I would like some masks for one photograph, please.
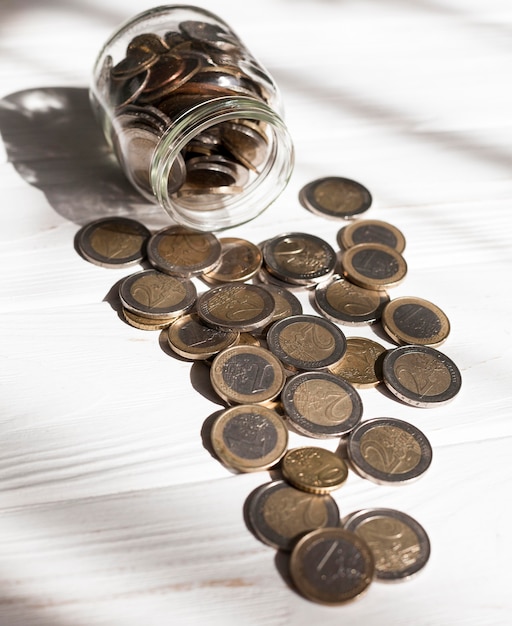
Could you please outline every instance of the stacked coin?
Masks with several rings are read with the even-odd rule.
[[[150,173],[152,159],[161,138],[179,119],[197,106],[215,99],[240,96],[270,104],[275,87],[263,73],[237,37],[220,26],[206,22],[186,20],[164,33],[145,32],[135,35],[127,46],[124,57],[114,64],[111,55],[106,57],[98,80],[107,100],[106,105],[116,112],[112,127],[112,143],[117,156],[136,185],[148,193],[152,193]],[[176,157],[168,176],[167,186],[175,201],[188,208],[196,208],[207,200],[240,194],[264,165],[270,152],[268,136],[264,122],[238,118],[228,119],[195,134]]]

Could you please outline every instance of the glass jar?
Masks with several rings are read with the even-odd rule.
[[[104,45],[95,63],[91,91],[91,102],[109,143],[129,180],[148,199],[161,205],[177,223],[201,230],[218,230],[246,222],[264,211],[285,188],[293,167],[293,144],[282,118],[282,102],[275,82],[226,23],[208,11],[185,5],[161,6],[142,13],[122,25]]]

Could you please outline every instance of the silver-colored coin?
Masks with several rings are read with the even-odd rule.
[[[84,226],[77,234],[77,246],[82,255],[89,261],[97,265],[108,268],[128,267],[139,263],[146,257],[146,246],[151,234],[147,228],[137,221],[130,218],[120,217],[110,217],[96,220]]]
[[[286,366],[296,370],[320,370],[325,369],[341,360],[346,350],[346,339],[344,334],[336,325],[322,317],[302,314],[289,317],[278,321],[271,326],[267,335],[267,341],[269,348]]]
[[[387,293],[381,290],[367,289],[358,286],[337,275],[328,280],[316,286],[314,294],[315,306],[328,319],[337,323],[354,326],[373,324],[381,319],[382,312],[385,306],[390,301]]]
[[[410,482],[420,477],[430,466],[432,459],[432,448],[426,436],[415,426],[407,422],[393,418],[376,418],[363,422],[350,433],[347,445],[348,456],[354,468],[361,476],[380,484],[401,484]]]
[[[225,349],[237,343],[239,337],[239,333],[235,331],[221,331],[205,325],[197,315],[193,314],[183,315],[178,319],[169,327],[167,336],[169,345],[174,352],[186,358],[194,360],[205,360],[210,358]]]
[[[371,194],[363,185],[351,179],[340,177],[326,177],[311,182],[304,186],[299,193],[299,200],[303,206],[312,212],[321,216],[339,219],[351,219],[368,210],[372,202]]]
[[[371,508],[353,513],[343,520],[343,527],[361,536],[369,546],[373,554],[375,563],[375,578],[381,581],[399,581],[407,579],[416,574],[427,564],[430,556],[430,540],[424,528],[415,519],[403,512],[388,508]]]
[[[462,382],[461,374],[457,366],[448,356],[436,349],[428,346],[412,345],[407,345],[393,349],[386,354],[383,361],[383,374],[384,382],[389,390],[399,399],[405,403],[414,406],[424,408],[440,406],[450,401],[459,393]]]
[[[148,259],[155,268],[167,274],[188,277],[200,274],[213,268],[220,258],[221,246],[217,237],[212,233],[201,232],[180,226],[171,226],[152,235],[148,242],[147,251]]]
[[[197,302],[197,311],[202,320],[209,325],[222,330],[233,329],[242,332],[250,332],[266,326],[272,318],[276,304],[270,293],[261,286],[242,283],[240,284],[227,284],[216,287],[200,295]]]
[[[211,431],[211,440],[213,448],[218,458],[227,466],[239,472],[249,472],[265,470],[275,465],[286,452],[288,441],[288,431],[282,419],[275,411],[264,406],[253,404],[246,404],[232,407],[224,411],[216,418]]]
[[[335,501],[330,494],[313,494],[297,489],[286,482],[279,480],[264,484],[252,493],[248,501],[248,516],[251,528],[255,535],[263,542],[275,548],[290,551],[300,537],[309,532],[318,528],[338,526],[340,521],[339,509]]]
[[[326,372],[303,372],[288,379],[282,392],[281,397],[286,415],[297,431],[307,436],[318,438],[338,437],[346,435],[358,425],[361,419],[363,411],[363,406],[360,396],[353,386],[345,380]]]
[[[266,269],[281,280],[292,284],[307,285],[315,284],[327,279],[333,274],[336,263],[336,254],[333,248],[325,241],[319,237],[305,233],[292,232],[280,235],[264,242],[262,250]]]
[[[119,297],[124,307],[133,313],[148,318],[160,318],[167,317],[171,319],[180,316],[192,308],[195,303],[197,294],[194,284],[188,279],[172,276],[151,269],[135,273],[123,280],[119,288]]]

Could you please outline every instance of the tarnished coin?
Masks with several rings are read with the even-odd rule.
[[[274,481],[261,486],[249,497],[248,516],[251,528],[254,533],[261,541],[275,548],[290,551],[300,537],[308,532],[319,528],[339,526],[340,516],[338,507],[335,500],[328,494],[323,495],[311,494],[295,488],[284,481]]]
[[[393,418],[376,418],[363,422],[349,434],[347,449],[349,458],[357,472],[362,476],[380,484],[401,484],[415,480],[427,470],[432,460],[432,448],[426,436],[415,426],[407,422]]]
[[[197,301],[197,313],[205,323],[220,330],[233,329],[240,332],[253,331],[266,326],[272,318],[275,307],[275,302],[269,291],[258,285],[241,284],[227,284],[216,287],[200,295]]]
[[[303,372],[288,379],[281,394],[285,412],[290,421],[298,432],[314,438],[322,438],[342,436],[347,434],[360,422],[363,410],[363,406],[360,396],[351,384],[327,372]]]
[[[397,286],[405,278],[407,271],[407,264],[402,255],[392,248],[377,243],[363,243],[354,246],[345,251],[342,257],[343,273],[350,281],[364,288],[369,289],[383,290]]]
[[[394,395],[405,403],[413,406],[425,408],[440,406],[452,400],[460,390],[462,382],[460,371],[453,361],[446,355],[434,348],[427,346],[409,345],[396,348],[388,352],[383,361],[383,375],[386,386]]]
[[[292,550],[290,562],[290,575],[298,591],[309,600],[328,605],[339,605],[358,597],[367,590],[374,577],[374,559],[370,548],[359,535],[341,528],[321,528],[310,532],[300,539]]]
[[[133,219],[124,217],[110,217],[96,220],[83,227],[77,234],[77,246],[82,255],[89,261],[97,265],[108,268],[127,267],[141,262],[146,257],[146,245],[151,233],[145,226]]]
[[[386,348],[377,342],[363,337],[347,337],[347,348],[344,356],[338,363],[330,367],[329,371],[347,381],[357,388],[371,388],[383,381],[382,362]]]
[[[221,246],[217,237],[212,233],[201,232],[180,226],[171,226],[156,233],[149,239],[147,252],[149,261],[156,269],[168,274],[188,277],[198,275],[211,269],[218,261],[221,251]]]
[[[131,311],[123,307],[121,311],[125,321],[132,326],[141,330],[152,331],[161,330],[169,326],[174,320],[174,318],[151,318],[135,314]]]
[[[282,472],[285,479],[295,487],[308,493],[325,494],[341,487],[348,478],[348,467],[344,460],[335,453],[321,447],[307,446],[289,449],[282,460]]]
[[[274,399],[282,390],[285,380],[285,375],[281,363],[271,352],[262,347],[247,345],[237,345],[228,348],[218,354],[213,361],[210,372],[212,386],[219,396],[228,403],[238,404],[255,403],[262,403]]]
[[[404,251],[406,243],[405,237],[401,231],[393,225],[383,221],[377,220],[357,220],[344,227],[338,232],[337,241],[339,246],[346,249],[361,243],[378,243],[396,249],[400,254]]]
[[[169,328],[167,332],[167,337],[169,345],[174,352],[186,358],[194,360],[202,360],[207,359],[215,355],[221,351],[237,343],[239,337],[239,333],[231,330],[225,331],[214,329],[204,324],[196,314],[192,313],[181,317],[175,321]]]
[[[342,324],[355,326],[372,324],[380,320],[383,308],[389,301],[389,297],[385,291],[368,289],[356,285],[336,274],[330,280],[316,286],[314,296],[317,309],[326,317],[332,321]]]
[[[267,335],[268,348],[288,367],[298,370],[318,370],[325,369],[337,362],[343,357],[346,349],[346,339],[342,331],[334,324],[328,320],[317,316],[304,314],[289,317],[275,322],[270,328]]]
[[[281,417],[274,411],[262,405],[246,404],[229,408],[220,414],[214,422],[211,432],[211,440],[214,451],[221,461],[227,466],[240,472],[250,472],[268,469],[277,463],[282,457],[286,451],[288,443],[288,431]]]
[[[203,279],[212,284],[221,283],[243,282],[253,277],[260,269],[262,262],[262,256],[260,248],[251,242],[241,238],[231,237],[220,238],[221,248],[221,253],[219,261],[212,270],[203,274]]]
[[[430,555],[430,542],[426,531],[415,519],[403,512],[388,508],[374,508],[355,512],[344,520],[343,527],[361,537],[367,543],[371,550],[375,561],[375,578],[382,581],[400,581],[411,577],[421,570],[428,562]]]
[[[190,310],[195,303],[197,294],[194,284],[188,279],[168,275],[152,269],[138,272],[129,276],[122,281],[119,288],[119,296],[123,306],[134,314],[148,318],[175,318]]]
[[[333,274],[336,262],[336,254],[333,248],[323,239],[307,233],[292,232],[280,235],[264,242],[262,250],[265,266],[268,272],[285,282],[301,285],[311,285],[326,279]]]
[[[424,299],[404,296],[390,301],[385,307],[382,314],[382,325],[388,335],[399,344],[410,344],[425,345],[436,347],[442,344],[448,336],[450,331],[450,324],[447,316],[438,306]]]
[[[326,177],[311,182],[304,186],[299,193],[299,200],[303,206],[312,212],[321,216],[342,219],[351,219],[368,210],[372,202],[371,194],[363,185],[353,180],[341,177]]]

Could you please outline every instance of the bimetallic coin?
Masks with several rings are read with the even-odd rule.
[[[446,355],[434,348],[427,346],[410,345],[396,348],[388,352],[383,361],[383,374],[384,382],[389,390],[398,398],[405,403],[414,406],[424,408],[440,406],[452,400],[460,390],[462,382],[460,371],[453,361]]]
[[[169,328],[167,332],[167,337],[169,345],[174,352],[186,358],[194,360],[205,360],[217,354],[221,351],[237,343],[239,338],[239,333],[235,331],[222,331],[214,329],[204,324],[196,314],[188,314],[177,319]]]
[[[137,221],[129,218],[121,217],[110,217],[96,220],[83,227],[77,234],[77,246],[82,255],[89,261],[97,265],[108,268],[126,267],[140,263],[146,257],[146,245],[151,233],[147,228]]]
[[[348,478],[348,467],[344,460],[335,453],[321,447],[305,446],[288,450],[282,460],[282,469],[283,477],[293,486],[308,493],[325,494],[341,487]]]
[[[301,285],[308,285],[315,284],[326,279],[333,274],[336,262],[336,254],[333,248],[321,238],[305,233],[292,232],[275,237],[265,242],[262,249],[265,266],[268,272],[285,282]]]
[[[342,259],[343,273],[346,278],[357,285],[367,289],[387,289],[398,285],[405,278],[407,271],[407,265],[402,255],[392,248],[380,244],[370,243],[356,244],[344,252]]]
[[[134,314],[148,318],[168,318],[172,320],[190,310],[195,303],[197,293],[194,284],[188,279],[172,276],[151,269],[138,272],[129,276],[122,281],[119,288],[119,296],[123,306]]]
[[[351,432],[348,439],[347,450],[349,458],[357,472],[362,476],[380,484],[401,484],[415,480],[427,470],[432,460],[432,448],[427,438],[418,428],[407,422],[392,418],[375,418],[362,423]]]
[[[436,347],[442,344],[448,336],[450,331],[450,324],[447,316],[440,308],[428,301],[420,298],[403,296],[390,301],[385,307],[382,314],[382,324],[385,331],[393,340],[402,345],[407,344],[425,345]]]
[[[251,279],[259,270],[262,263],[262,255],[259,247],[249,241],[241,238],[230,237],[220,238],[221,248],[221,253],[219,261],[212,270],[203,274],[203,279],[210,283],[224,283],[241,282]]]
[[[371,388],[383,381],[382,365],[382,361],[386,352],[386,348],[380,344],[372,340],[362,337],[347,337],[347,348],[344,356],[338,363],[330,367],[329,371],[336,376],[341,378],[347,381],[357,388]]]
[[[180,226],[171,226],[156,233],[149,239],[147,252],[150,263],[157,269],[167,274],[188,277],[198,275],[211,269],[218,261],[221,251],[220,243],[217,237],[212,233],[201,232]]]
[[[337,240],[339,247],[347,249],[361,243],[377,243],[388,246],[397,250],[400,254],[404,251],[406,242],[405,237],[399,229],[392,225],[386,222],[378,220],[357,220],[344,227],[338,233]]]
[[[205,323],[220,330],[233,329],[240,332],[253,331],[266,326],[272,318],[275,307],[274,299],[267,290],[260,286],[256,285],[240,283],[241,284],[227,284],[216,287],[200,295],[197,302],[197,313]]]
[[[303,372],[288,379],[281,394],[285,412],[288,418],[297,431],[308,436],[316,438],[322,438],[342,436],[350,432],[360,422],[363,410],[363,406],[360,396],[351,384],[329,373],[323,372]]]
[[[389,301],[389,297],[385,291],[381,290],[366,289],[358,286],[343,278],[336,275],[329,280],[316,286],[314,294],[315,304],[320,313],[332,321],[345,325],[365,325],[372,324],[380,320],[383,308]]]
[[[274,411],[264,406],[251,404],[228,408],[214,422],[211,433],[211,440],[214,451],[221,461],[230,468],[240,472],[250,472],[268,469],[277,463],[282,457],[286,451],[288,440],[288,431],[281,417]]]
[[[285,366],[298,370],[320,370],[325,369],[337,362],[343,357],[346,349],[346,339],[342,331],[334,324],[328,320],[317,316],[304,314],[289,317],[275,322],[270,328],[267,334],[267,343],[270,350],[282,361]]]
[[[210,377],[212,385],[219,397],[231,404],[262,403],[275,399],[283,388],[285,381],[284,369],[278,359],[270,352],[262,347],[247,345],[237,345],[228,348],[219,353],[213,361],[210,372]]]
[[[363,185],[353,180],[341,177],[326,177],[311,182],[304,186],[299,193],[299,200],[304,207],[314,213],[326,217],[341,219],[351,219],[368,210],[372,202],[371,194]]]
[[[359,535],[341,528],[321,528],[310,532],[300,539],[292,550],[290,561],[290,575],[298,591],[309,600],[328,605],[339,605],[358,597],[367,590],[374,577],[374,562],[373,555],[369,547]]]
[[[355,512],[344,520],[343,527],[361,537],[371,549],[375,564],[375,578],[382,581],[400,581],[411,577],[421,570],[429,560],[430,554],[430,542],[427,534],[423,527],[414,519],[405,513],[394,509],[384,508],[374,508]]]
[[[264,285],[263,287],[271,294],[274,299],[275,305],[274,313],[270,322],[272,323],[291,316],[302,314],[303,309],[301,303],[295,295],[286,289],[275,285]]]
[[[138,315],[129,310],[122,308],[122,314],[125,321],[132,326],[141,330],[152,331],[161,330],[169,326],[175,320],[172,318],[151,318]]]
[[[250,495],[248,510],[248,516],[251,528],[254,533],[261,541],[275,548],[290,551],[300,537],[308,532],[319,528],[339,526],[340,516],[338,507],[335,500],[328,494],[323,495],[311,494],[295,488],[284,481],[274,481],[263,485]]]

